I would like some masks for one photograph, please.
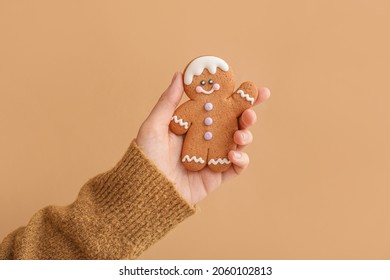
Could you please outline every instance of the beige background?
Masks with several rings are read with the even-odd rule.
[[[199,205],[201,212],[184,222],[140,257],[148,259],[390,259],[390,132],[389,87],[390,53],[390,6],[388,1],[234,1],[233,5],[226,1],[57,1],[1,1],[0,7],[0,239],[17,227],[26,224],[33,213],[48,204],[65,205],[74,201],[80,187],[91,177],[110,168],[118,161],[145,118],[176,70],[182,70],[189,60],[201,54],[212,54],[225,58],[235,70],[238,81],[251,80],[272,90],[272,98],[257,109],[259,120],[252,130],[256,141],[247,149],[252,163],[244,175],[225,184]]]

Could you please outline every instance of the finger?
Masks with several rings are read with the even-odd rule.
[[[235,132],[233,138],[236,145],[243,146],[249,145],[253,141],[253,137],[252,133],[248,130],[239,130]]]
[[[176,72],[169,86],[161,96],[156,104],[152,110],[147,120],[147,121],[151,121],[156,125],[161,125],[168,126],[170,122],[172,116],[176,108],[180,101],[183,94],[183,88],[182,75],[180,72]]]
[[[251,109],[246,109],[242,114],[239,119],[239,129],[242,130],[246,129],[253,125],[256,121],[257,120],[257,116],[255,112]]]
[[[232,167],[227,170],[227,171],[222,173],[222,181],[224,181],[228,180],[233,177],[235,177],[240,174],[246,169],[249,164],[249,158],[247,154],[243,152],[237,151],[230,151],[228,155],[229,160],[232,162]]]
[[[258,105],[266,101],[270,96],[270,90],[267,88],[263,87],[258,89],[258,93],[259,93],[258,97],[254,103],[254,106]]]
[[[246,168],[249,164],[249,157],[245,152],[239,151],[230,151],[228,155],[229,160],[231,161],[233,165],[232,166],[234,170],[237,175],[241,174]]]

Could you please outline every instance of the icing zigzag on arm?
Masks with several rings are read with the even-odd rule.
[[[179,118],[175,115],[171,118],[171,122],[173,119],[173,121],[186,129],[188,129],[188,122],[185,122],[183,119]]]
[[[254,98],[249,96],[249,94],[245,94],[243,90],[239,90],[238,89],[237,94],[240,94],[241,97],[246,99],[246,100],[252,104],[254,103]]]
[[[197,163],[202,163],[202,165],[205,161],[201,157],[197,158],[198,157],[194,156],[190,158],[189,155],[185,155],[183,159],[182,158],[182,162],[189,161],[187,162],[195,161]]]
[[[217,158],[219,159],[214,160],[216,159],[211,159],[209,160],[208,165],[214,164],[212,165],[223,164],[230,164],[231,162],[226,158]]]

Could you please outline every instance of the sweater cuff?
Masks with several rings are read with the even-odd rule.
[[[177,192],[173,183],[169,181],[165,175],[150,161],[133,140],[127,151],[119,163],[111,170],[104,174],[100,175],[100,183],[96,189],[95,197],[102,217],[110,224],[110,231],[119,238],[126,244],[129,251],[127,251],[129,255],[122,257],[134,259],[147,248],[163,236],[171,229],[185,219],[195,213],[195,208],[185,201],[181,195]]]

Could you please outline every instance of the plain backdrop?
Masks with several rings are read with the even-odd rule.
[[[175,72],[183,69],[190,60],[200,55],[209,54],[224,58],[235,70],[238,83],[250,80],[273,91],[269,102],[256,108],[259,120],[252,129],[254,143],[247,148],[252,163],[243,175],[225,184],[199,204],[200,212],[185,221],[142,255],[143,259],[390,259],[390,109],[390,38],[390,1],[202,1],[43,1],[24,1],[0,0],[0,240],[19,226],[26,225],[33,214],[46,205],[66,205],[74,201],[80,188],[89,178],[110,168],[119,160]]]

